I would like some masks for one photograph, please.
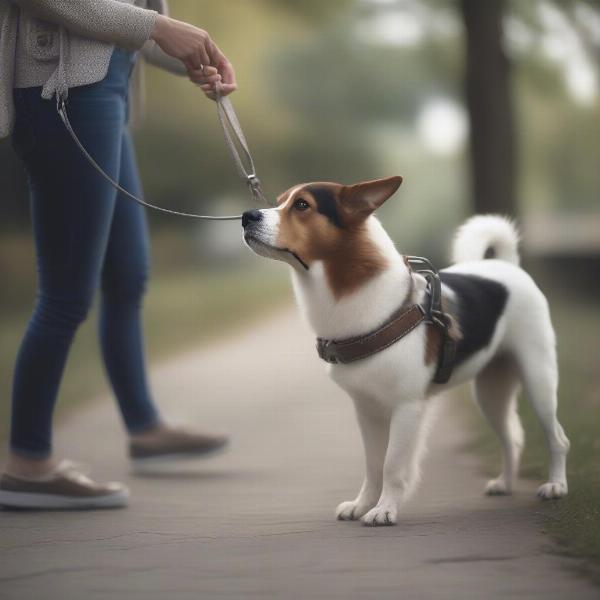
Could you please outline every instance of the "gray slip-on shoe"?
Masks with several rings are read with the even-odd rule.
[[[127,505],[129,497],[129,491],[125,486],[119,483],[112,482],[104,484],[97,483],[88,477],[73,463],[69,461],[62,461],[52,472],[41,478],[24,478],[6,473],[0,478],[0,506],[11,509],[35,509],[39,510],[58,509],[92,509],[119,508]]]

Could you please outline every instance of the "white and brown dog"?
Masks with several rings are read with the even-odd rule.
[[[570,443],[556,417],[558,376],[554,334],[547,301],[530,276],[519,267],[518,235],[510,222],[498,216],[474,216],[459,229],[453,245],[453,265],[439,273],[442,284],[442,303],[450,326],[447,333],[456,343],[453,372],[447,384],[434,384],[441,344],[440,328],[421,320],[404,329],[400,340],[380,345],[377,351],[359,359],[329,365],[329,374],[353,399],[366,454],[366,476],[356,499],[339,504],[336,517],[343,520],[361,519],[367,525],[391,525],[397,522],[399,509],[419,480],[419,471],[432,395],[472,379],[476,401],[500,439],[503,447],[503,469],[499,477],[486,483],[487,494],[510,494],[517,473],[525,436],[517,412],[517,395],[523,383],[547,438],[550,455],[549,480],[538,489],[540,498],[559,498],[567,493],[566,458]],[[243,215],[244,240],[256,254],[290,263],[297,301],[319,339],[343,343],[347,340],[371,340],[400,313],[426,303],[430,288],[422,275],[413,271],[372,213],[396,192],[402,181],[399,176],[347,186],[323,182],[298,185],[281,195],[275,208],[248,211]]]

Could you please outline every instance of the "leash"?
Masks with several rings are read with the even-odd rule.
[[[220,93],[220,84],[217,84],[215,91],[218,117],[224,136],[228,148],[239,175],[245,181],[254,200],[266,204],[271,204],[264,195],[260,181],[257,176],[255,166],[245,137],[232,103],[229,97],[223,97]]]
[[[261,183],[257,176],[251,153],[233,106],[229,98],[220,95],[220,85],[217,85],[215,91],[218,117],[224,136],[227,145],[239,175],[245,182],[254,201],[270,204],[263,193]],[[136,196],[125,189],[108,175],[89,153],[75,132],[68,117],[66,104],[67,94],[66,88],[62,88],[56,95],[57,111],[66,129],[73,141],[91,166],[118,191],[130,199],[147,208],[169,214],[183,217],[214,221],[226,221],[241,220],[243,215],[213,216],[181,211],[161,207],[150,203]]]

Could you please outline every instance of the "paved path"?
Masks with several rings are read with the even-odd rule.
[[[234,339],[174,359],[152,371],[156,392],[173,416],[210,427],[226,427],[234,436],[232,451],[199,466],[198,470],[158,479],[130,478],[123,450],[124,442],[115,411],[108,398],[82,410],[58,430],[59,449],[67,455],[93,464],[95,475],[125,479],[132,488],[133,500],[129,510],[88,513],[0,513],[0,598],[82,600],[102,598],[177,599],[232,598],[441,599],[542,598],[546,599],[599,598],[599,592],[574,574],[570,561],[547,552],[550,543],[542,533],[532,486],[524,482],[512,498],[482,498],[483,481],[477,459],[461,451],[465,429],[451,410],[444,409],[434,430],[420,492],[413,498],[397,528],[373,529],[332,519],[337,502],[353,497],[360,480],[362,459],[359,437],[349,400],[328,380],[314,354],[312,338],[289,310]]]

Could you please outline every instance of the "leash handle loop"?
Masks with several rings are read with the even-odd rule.
[[[221,95],[221,83],[216,83],[214,91],[218,117],[229,152],[240,177],[245,181],[254,200],[266,204],[271,204],[266,198],[262,189],[261,183],[256,174],[256,170],[248,144],[245,137],[238,118],[230,99]]]

